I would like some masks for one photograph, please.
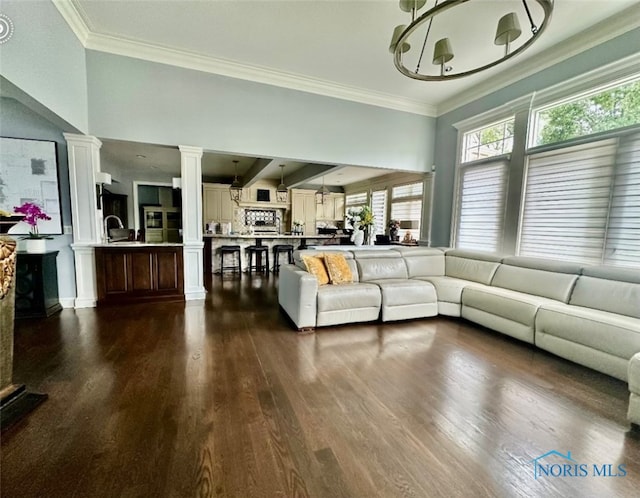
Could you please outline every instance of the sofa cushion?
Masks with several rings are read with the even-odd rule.
[[[374,258],[356,259],[360,277],[360,281],[367,282],[372,280],[391,279],[407,279],[408,275],[406,265],[403,258],[397,256],[394,258]]]
[[[536,313],[541,305],[547,303],[553,303],[552,300],[542,297],[491,286],[469,286],[464,288],[461,299],[463,305],[467,306],[529,326],[533,327]]]
[[[324,257],[324,261],[329,277],[331,284],[337,284],[352,283],[353,279],[352,272],[343,254],[335,254],[325,253]]]
[[[640,274],[639,270],[602,267],[584,268],[583,275],[578,279],[570,300],[570,304],[619,314],[640,319]]]
[[[430,277],[421,277],[417,279],[427,281],[434,285],[439,302],[440,301],[460,304],[461,300],[462,292],[465,287],[472,286],[484,287],[484,285],[466,280],[448,277],[446,276],[434,276]]]
[[[318,312],[377,307],[379,308],[381,304],[381,292],[377,285],[365,283],[352,283],[350,284],[323,286],[318,288],[317,305]]]
[[[419,280],[399,279],[385,279],[383,280],[373,280],[369,282],[379,286],[382,293],[382,302],[383,306],[397,306],[428,303],[437,303],[437,297],[434,286],[428,282]]]
[[[429,248],[422,248],[405,248],[401,252],[406,264],[409,278],[425,277],[430,276],[440,276],[444,275],[445,265],[445,258],[444,254],[441,250]]]
[[[454,249],[446,251],[445,260],[445,275],[451,277],[481,283],[489,286],[496,271],[500,264],[502,257],[489,253],[469,251]]]
[[[581,267],[577,265],[547,261],[542,262],[533,258],[505,258],[504,262],[497,270],[490,285],[556,300],[566,303],[569,299],[577,278],[581,271]],[[534,262],[538,262],[537,266]],[[533,268],[534,264],[537,268]]]
[[[536,318],[536,333],[540,332],[558,337],[574,343],[580,344],[621,358],[629,359],[635,353],[640,351],[640,320],[625,316],[593,309],[559,303],[545,303],[541,307]]]
[[[307,271],[316,277],[319,285],[325,285],[329,283],[329,278],[324,262],[324,258],[321,256],[312,256],[304,255],[302,257]]]

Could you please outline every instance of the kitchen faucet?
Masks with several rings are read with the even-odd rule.
[[[118,228],[122,229],[125,227],[124,226],[121,220],[118,216],[114,215],[109,215],[105,217],[104,218],[103,222],[104,226],[104,232],[105,242],[109,242],[111,238],[109,235],[108,228],[108,220],[113,218],[113,219],[117,220],[118,224]]]

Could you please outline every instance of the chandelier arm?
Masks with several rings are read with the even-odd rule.
[[[423,14],[406,28],[397,40],[397,44],[394,53],[394,65],[402,74],[410,78],[422,81],[439,81],[455,79],[472,75],[495,66],[510,59],[519,54],[529,47],[542,33],[546,28],[551,18],[553,10],[553,0],[536,0],[544,10],[545,17],[538,29],[528,41],[512,52],[483,66],[459,73],[448,73],[442,76],[434,76],[423,74],[418,74],[411,71],[404,66],[402,60],[402,53],[400,49],[402,45],[413,32],[421,25],[429,19],[447,10],[470,0],[445,0],[444,2],[434,7]]]
[[[530,23],[531,31],[533,34],[537,34],[538,28],[535,24],[532,17],[531,13],[526,0],[522,0],[524,7]]]
[[[423,44],[418,61],[415,73],[418,74],[425,49],[432,24],[433,20],[433,16],[429,21],[429,23]],[[436,0],[434,7],[437,7],[439,0]]]

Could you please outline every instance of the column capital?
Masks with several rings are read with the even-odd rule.
[[[102,143],[97,137],[93,136],[76,134],[68,133],[63,133],[64,138],[68,142],[82,142],[94,145],[101,149]]]
[[[203,148],[199,147],[182,145],[177,146],[182,154],[194,154],[200,156],[198,157],[202,157],[203,152]]]

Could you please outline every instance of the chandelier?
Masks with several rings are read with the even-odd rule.
[[[481,46],[491,41],[492,34],[473,41],[473,45],[466,48],[475,52],[461,55],[463,68],[458,69],[448,63],[454,59],[454,48],[457,44],[456,35],[462,34],[471,36],[470,30],[455,29],[454,15],[473,18],[473,13],[462,8],[463,4],[470,4],[472,0],[436,0],[434,6],[419,16],[418,11],[425,6],[427,0],[399,0],[400,10],[411,14],[411,23],[407,25],[399,25],[394,29],[389,50],[394,56],[394,64],[401,73],[409,78],[425,81],[440,81],[454,79],[472,75],[493,67],[512,58],[527,49],[538,39],[549,23],[554,6],[552,0],[513,0],[498,2],[499,5],[514,4],[514,8],[519,5],[518,11],[528,19],[531,34],[517,45],[511,44],[522,35],[517,12],[507,12],[498,21],[493,43],[498,46],[504,46],[504,50],[499,51],[489,46]],[[431,61],[435,68],[428,64],[426,71],[422,64],[426,49],[433,45],[433,56]],[[411,49],[409,39],[418,39],[420,48],[405,56]],[[447,34],[433,43],[429,43],[429,35],[433,33],[436,37]],[[480,29],[484,23],[474,23],[473,30]],[[477,54],[487,55],[485,60],[478,60]],[[455,7],[459,8],[446,15],[444,13]],[[537,8],[532,9],[530,3],[537,3]],[[443,33],[445,28],[450,29],[450,33]]]

